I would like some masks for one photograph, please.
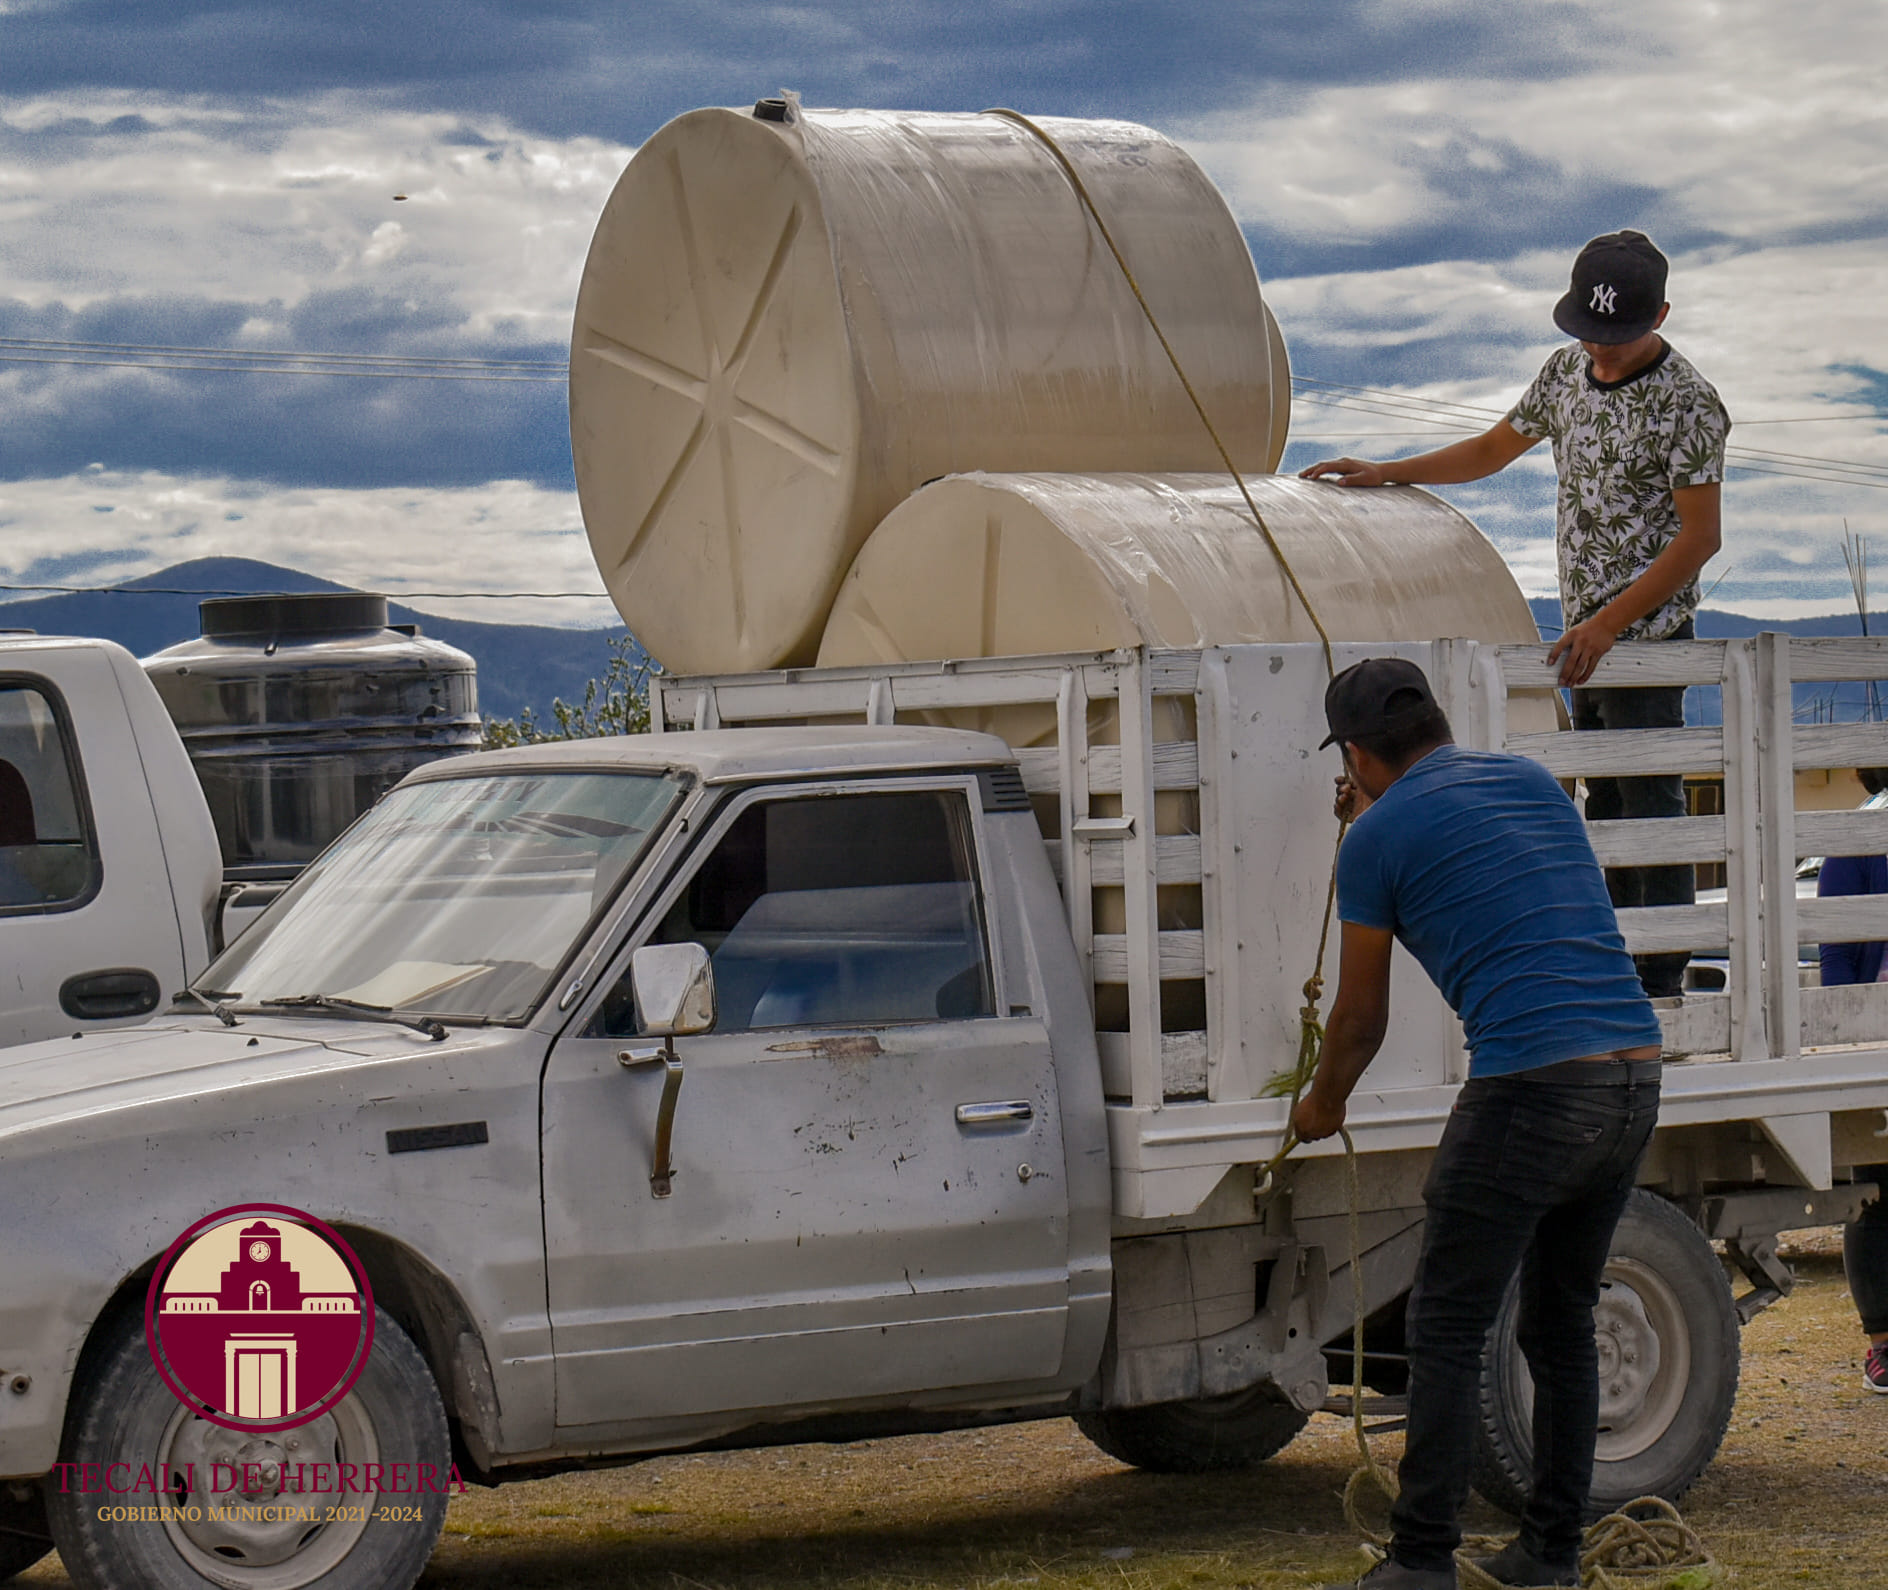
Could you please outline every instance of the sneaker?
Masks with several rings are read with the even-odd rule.
[[[1872,1392],[1888,1394],[1888,1342],[1870,1344],[1865,1360],[1863,1378],[1865,1386]]]
[[[1532,1555],[1517,1538],[1492,1557],[1471,1560],[1473,1565],[1501,1584],[1509,1586],[1542,1587],[1576,1586],[1579,1582],[1578,1563],[1570,1563],[1562,1567],[1553,1567]]]
[[[1441,1569],[1422,1569],[1409,1567],[1386,1558],[1355,1580],[1339,1585],[1327,1585],[1323,1590],[1458,1590],[1458,1581],[1454,1565]]]

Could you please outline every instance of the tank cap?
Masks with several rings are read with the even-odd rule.
[[[787,99],[779,97],[768,97],[756,102],[752,114],[754,118],[769,122],[786,123],[792,120],[791,110]]]
[[[262,635],[277,636],[383,630],[389,625],[388,599],[383,595],[354,591],[265,595],[206,599],[199,606],[201,633],[206,638]]]

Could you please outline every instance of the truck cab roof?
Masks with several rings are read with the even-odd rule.
[[[684,771],[709,784],[792,776],[849,775],[1013,764],[1017,758],[1008,744],[996,736],[961,730],[912,726],[823,725],[810,727],[738,728],[625,735],[538,744],[445,759],[409,774],[408,784],[516,770],[639,769]]]

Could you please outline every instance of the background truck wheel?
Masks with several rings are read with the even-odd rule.
[[[1727,1426],[1737,1390],[1740,1354],[1739,1327],[1729,1282],[1707,1239],[1681,1211],[1653,1193],[1636,1189],[1616,1231],[1594,1320],[1600,1351],[1601,1410],[1591,1504],[1601,1513],[1643,1494],[1679,1499],[1713,1459]],[[1511,1288],[1491,1333],[1484,1360],[1479,1431],[1472,1469],[1473,1484],[1488,1501],[1515,1515],[1524,1508],[1531,1486],[1533,1385],[1515,1338],[1518,1288]]]
[[[0,1482],[0,1584],[4,1584],[42,1558],[52,1549],[42,1501],[36,1485],[25,1500],[13,1494],[9,1483]]]
[[[1137,1408],[1076,1413],[1075,1421],[1085,1436],[1107,1454],[1136,1467],[1156,1472],[1191,1473],[1244,1468],[1277,1454],[1302,1430],[1309,1416],[1254,1389],[1222,1397]]]
[[[426,1363],[386,1312],[378,1311],[371,1357],[351,1393],[327,1415],[293,1429],[267,1433],[233,1432],[197,1417],[165,1387],[150,1358],[139,1316],[123,1318],[75,1394],[61,1460],[81,1464],[169,1465],[178,1474],[193,1463],[198,1489],[159,1496],[96,1497],[47,1488],[47,1514],[64,1567],[80,1590],[207,1590],[298,1590],[318,1583],[322,1590],[408,1590],[420,1576],[443,1526],[450,1455],[446,1418]],[[393,1465],[431,1464],[439,1490],[377,1495],[305,1488],[299,1493],[217,1493],[216,1504],[293,1503],[298,1516],[272,1522],[211,1519],[211,1464],[240,1464],[379,1464],[385,1482]],[[181,1507],[195,1503],[205,1516],[196,1522],[115,1521],[99,1519],[101,1504],[155,1502]]]

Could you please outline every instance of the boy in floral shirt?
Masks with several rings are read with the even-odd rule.
[[[1554,309],[1556,325],[1579,343],[1554,352],[1511,413],[1477,437],[1384,465],[1348,458],[1316,463],[1301,474],[1347,486],[1461,483],[1493,475],[1542,439],[1551,438],[1558,476],[1556,546],[1564,631],[1549,653],[1564,686],[1581,687],[1616,640],[1691,639],[1701,568],[1720,547],[1720,491],[1730,419],[1712,386],[1658,332],[1666,317],[1667,260],[1643,233],[1623,231],[1591,239],[1574,262],[1571,285]],[[1683,687],[1572,690],[1575,729],[1677,727],[1683,723]],[[1680,775],[1588,780],[1589,819],[1684,815]],[[1687,866],[1609,869],[1608,880],[1616,907],[1689,903],[1693,870]],[[1681,952],[1637,957],[1644,990],[1652,997],[1678,995],[1689,956]]]

